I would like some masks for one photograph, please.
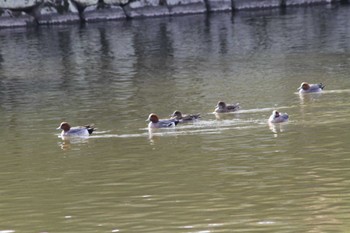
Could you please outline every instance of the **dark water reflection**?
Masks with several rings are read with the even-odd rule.
[[[345,232],[349,227],[349,142],[350,48],[350,23],[349,6],[332,6],[293,8],[283,11],[239,12],[233,16],[227,13],[113,22],[97,24],[40,27],[33,29],[0,30],[0,102],[1,126],[0,205],[0,232],[283,232]],[[176,109],[188,114],[201,112],[202,120],[169,130],[159,130],[150,135],[145,121],[149,113],[154,112],[165,118]],[[98,129],[89,139],[73,140],[61,140],[55,130],[61,121],[68,121],[75,125],[93,123]],[[302,81],[326,83],[324,94],[299,96],[296,89]],[[218,100],[241,104],[242,111],[217,117],[212,113]],[[290,115],[290,122],[280,125],[267,125],[267,119],[275,108]]]

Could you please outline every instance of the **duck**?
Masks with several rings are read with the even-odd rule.
[[[239,109],[240,109],[240,107],[239,103],[227,105],[225,102],[221,101],[220,100],[217,104],[215,109],[214,112],[219,113],[235,112],[236,111]]]
[[[288,121],[289,117],[287,113],[281,113],[276,110],[274,110],[268,120],[269,123],[280,123]]]
[[[60,129],[62,130],[61,135],[61,137],[74,136],[82,137],[91,135],[95,129],[92,125],[79,126],[71,127],[69,123],[65,122],[62,122],[57,129],[60,130]]]
[[[179,121],[180,122],[188,122],[196,120],[198,120],[200,117],[201,119],[200,114],[181,114],[183,113],[177,110],[176,110],[173,112],[174,113],[170,115],[171,119],[175,119]]]
[[[321,92],[324,88],[326,86],[321,83],[315,84],[310,84],[306,82],[302,82],[300,86],[297,90],[300,92],[298,93],[306,93]]]
[[[154,128],[165,128],[172,127],[176,126],[179,122],[179,120],[175,119],[159,119],[159,118],[156,113],[151,113],[147,119],[146,121],[149,121],[148,127],[149,129]]]

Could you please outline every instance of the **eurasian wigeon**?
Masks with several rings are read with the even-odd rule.
[[[160,120],[158,116],[154,113],[151,113],[147,119],[146,121],[150,121],[148,125],[148,128],[162,128],[173,127],[177,125],[179,121],[175,119],[162,119]]]
[[[95,129],[91,126],[93,125],[80,126],[72,127],[66,122],[62,122],[58,128],[56,129],[60,129],[62,130],[61,135],[61,137],[66,137],[70,136],[81,137],[89,136]]]
[[[217,104],[215,109],[214,112],[219,113],[235,112],[236,111],[239,109],[240,109],[240,107],[239,103],[227,105],[225,102],[221,101],[220,100]]]
[[[300,92],[298,93],[304,93],[321,92],[324,88],[326,86],[321,83],[315,84],[310,84],[306,82],[302,82],[300,86],[297,90]]]
[[[279,123],[288,121],[289,116],[288,115],[287,113],[281,113],[276,110],[274,110],[268,120],[269,123]]]
[[[177,110],[173,112],[174,113],[170,115],[171,117],[171,119],[175,119],[179,121],[180,122],[188,122],[192,121],[197,120],[200,118],[200,114],[183,114],[179,111]]]

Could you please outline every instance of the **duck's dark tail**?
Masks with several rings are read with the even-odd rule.
[[[96,129],[96,127],[95,129],[93,124],[89,124],[91,125],[87,125],[85,126],[89,133],[90,136]]]
[[[323,90],[325,86],[325,85],[322,84],[324,83],[319,83],[319,87]]]

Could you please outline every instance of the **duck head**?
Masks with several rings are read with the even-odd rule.
[[[182,118],[182,113],[179,111],[177,110],[173,112],[174,113],[170,115],[171,117]]]
[[[297,89],[300,90],[302,89],[305,90],[305,91],[309,89],[310,87],[309,83],[305,82],[302,82],[299,88]]]
[[[221,101],[218,102],[216,107],[220,109],[225,109],[226,107],[226,106],[225,102]]]
[[[151,121],[149,122],[155,123],[159,122],[159,119],[157,115],[153,113],[151,113],[147,119],[146,121]]]
[[[274,118],[278,118],[280,115],[280,113],[278,111],[274,110],[273,113]]]
[[[67,122],[62,122],[58,128],[56,129],[61,129],[65,132],[69,131],[71,127]]]

